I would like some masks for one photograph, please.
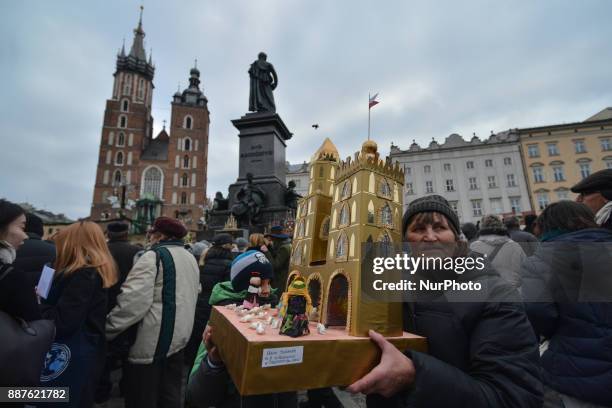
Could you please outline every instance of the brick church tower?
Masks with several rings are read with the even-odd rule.
[[[126,218],[132,221],[134,232],[144,232],[154,218],[163,215],[182,219],[190,230],[194,232],[202,228],[203,206],[206,199],[206,178],[209,119],[207,100],[200,88],[200,72],[195,66],[190,72],[189,87],[182,92],[178,92],[173,96],[170,135],[165,128],[153,138],[153,119],[151,112],[155,68],[149,54],[148,59],[144,47],[145,33],[142,26],[142,9],[129,54],[122,48],[117,57],[112,98],[106,101],[96,177],[90,219],[101,222]]]

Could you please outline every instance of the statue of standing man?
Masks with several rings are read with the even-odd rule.
[[[249,111],[258,112],[267,112],[276,113],[276,108],[272,91],[277,87],[278,81],[276,72],[272,64],[266,61],[267,57],[266,53],[260,52],[256,61],[252,63],[249,70],[250,82]]]

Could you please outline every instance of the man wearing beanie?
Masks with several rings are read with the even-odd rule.
[[[481,220],[481,228],[477,238],[470,245],[470,249],[481,254],[486,254],[489,261],[495,269],[506,281],[516,288],[520,287],[521,281],[521,266],[526,257],[525,253],[519,244],[510,238],[507,228],[499,217],[491,214],[483,216]]]
[[[199,285],[199,269],[194,257],[184,246],[183,238],[187,235],[187,230],[180,220],[167,217],[159,217],[155,221],[149,233],[152,246],[136,262],[122,286],[116,305],[107,317],[106,327],[107,339],[111,340],[136,324],[138,328],[135,340],[129,351],[128,362],[124,368],[124,378],[125,404],[126,408],[180,406],[184,350],[192,331]]]
[[[594,173],[572,187],[571,191],[578,194],[576,201],[585,204],[592,210],[595,215],[595,220],[599,226],[612,230],[612,169],[606,169]]]
[[[41,218],[32,213],[26,213],[26,220],[25,231],[28,237],[20,247],[16,250],[16,258],[14,264],[15,268],[25,273],[29,286],[33,287],[37,285],[44,265],[53,263],[55,259],[56,253],[55,245],[50,242],[42,240],[44,233],[44,229],[43,222]]]
[[[417,270],[415,275],[438,282],[447,278],[459,283],[476,282],[482,284],[483,292],[478,293],[439,289],[428,291],[418,300],[404,301],[404,330],[427,338],[428,352],[409,351],[401,352],[378,333],[370,330],[370,337],[380,347],[382,354],[379,365],[364,377],[348,387],[349,391],[366,393],[368,407],[489,408],[534,408],[542,406],[542,387],[540,377],[538,344],[532,328],[525,314],[522,303],[511,303],[519,294],[485,262],[485,268],[468,270],[462,273],[444,269]],[[446,200],[440,196],[432,195],[416,200],[409,205],[404,217],[402,230],[404,241],[412,245],[455,248],[448,251],[457,263],[459,259],[476,261],[482,255],[468,252],[466,243],[460,238],[459,220]]]

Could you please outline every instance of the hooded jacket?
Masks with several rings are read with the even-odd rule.
[[[140,257],[128,275],[117,298],[117,304],[107,317],[106,326],[107,339],[112,340],[120,333],[137,324],[138,329],[135,341],[129,352],[128,361],[134,364],[152,364],[155,360],[178,353],[186,346],[192,331],[199,285],[199,270],[193,255],[186,250],[181,241],[161,241]]]
[[[610,298],[611,278],[603,275],[611,272],[612,258],[612,231],[602,228],[581,230],[554,236],[542,244],[533,257],[528,258],[523,267],[523,294],[526,300],[526,309],[536,334],[550,340],[548,348],[542,355],[543,380],[546,385],[561,393],[595,404],[607,406],[612,406],[612,302],[576,302],[582,298]],[[532,301],[549,299],[537,303]]]
[[[480,236],[470,244],[470,249],[476,252],[487,255],[488,260],[500,275],[504,279],[514,287],[520,287],[520,276],[521,264],[526,258],[525,253],[519,244],[506,235],[486,234]],[[498,251],[492,259],[491,257],[492,253],[499,247]]]

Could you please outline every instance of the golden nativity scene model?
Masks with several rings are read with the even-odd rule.
[[[327,138],[311,159],[308,194],[300,199],[296,216],[287,289],[281,299],[279,319],[274,319],[268,304],[250,311],[239,307],[214,307],[210,322],[215,329],[215,341],[233,381],[242,395],[249,395],[333,386],[349,385],[370,371],[378,362],[380,351],[369,339],[368,332],[371,328],[382,334],[398,348],[426,351],[426,339],[402,331],[402,303],[364,300],[362,294],[363,243],[378,242],[387,245],[401,242],[401,227],[404,174],[398,163],[380,159],[376,142],[369,140],[363,143],[361,151],[341,162],[335,145]],[[298,320],[291,316],[291,308],[297,309]],[[287,314],[298,324],[288,324]],[[292,301],[293,295],[302,298]]]

